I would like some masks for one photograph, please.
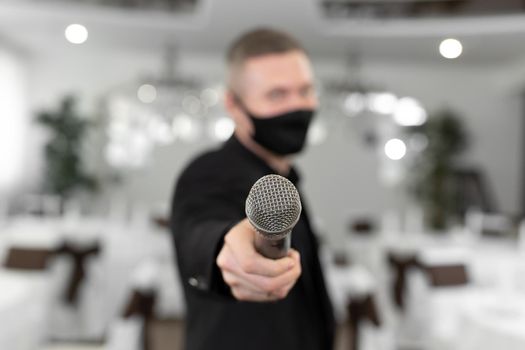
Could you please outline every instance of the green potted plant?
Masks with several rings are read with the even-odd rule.
[[[457,193],[457,187],[454,181],[454,173],[457,158],[466,148],[468,143],[467,136],[462,123],[458,116],[452,110],[442,110],[430,116],[425,124],[411,128],[411,133],[417,133],[424,136],[428,142],[426,147],[416,159],[413,168],[413,176],[410,190],[423,209],[426,224],[429,228],[439,231],[445,230],[456,212],[455,201]]]
[[[94,191],[97,187],[97,182],[94,177],[88,174],[85,170],[82,161],[82,145],[88,130],[92,125],[88,120],[81,118],[77,113],[76,108],[76,99],[72,96],[66,96],[61,102],[59,109],[55,111],[48,111],[40,112],[37,116],[38,123],[48,129],[50,138],[45,147],[45,154],[46,164],[44,182],[44,192],[59,195],[62,201],[62,208],[65,201],[77,190],[82,190]]]

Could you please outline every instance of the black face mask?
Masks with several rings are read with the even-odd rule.
[[[302,110],[295,110],[274,116],[261,118],[250,113],[246,109],[240,102],[239,104],[243,111],[251,120],[254,126],[254,131],[253,139],[260,145],[278,155],[287,155],[300,152],[304,147],[309,126],[314,115],[315,111],[306,109]]]

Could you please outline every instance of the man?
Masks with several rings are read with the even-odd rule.
[[[186,350],[221,349],[308,350],[331,349],[333,341],[333,316],[330,302],[327,295],[317,251],[318,245],[309,223],[308,214],[303,201],[303,212],[292,233],[292,248],[286,257],[274,261],[258,254],[254,248],[255,231],[245,217],[245,201],[251,187],[260,177],[274,172],[286,177],[298,186],[298,174],[291,164],[292,156],[303,149],[308,127],[318,103],[313,84],[313,76],[309,60],[303,48],[287,34],[267,29],[259,29],[243,35],[234,42],[228,53],[228,90],[225,96],[225,107],[235,123],[235,133],[220,149],[201,155],[188,166],[178,180],[173,200],[171,222],[180,273],[184,287],[187,304]]]

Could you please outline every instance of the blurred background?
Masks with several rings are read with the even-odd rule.
[[[0,325],[0,349],[20,350],[139,349],[179,349],[183,339],[184,303],[168,229],[170,199],[176,177],[193,156],[229,138],[234,128],[222,105],[225,48],[239,33],[263,25],[285,30],[300,39],[312,57],[321,106],[308,136],[309,149],[296,160],[303,175],[302,187],[322,243],[322,257],[339,325],[336,349],[525,349],[525,143],[525,2],[521,0],[286,0],[275,1],[195,0],[0,0]]]

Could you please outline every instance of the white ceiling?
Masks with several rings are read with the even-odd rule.
[[[452,36],[461,39],[464,45],[464,54],[457,64],[501,64],[525,59],[525,15],[485,18],[425,20],[399,20],[386,22],[374,21],[326,21],[322,16],[316,0],[201,0],[200,8],[195,15],[181,15],[131,10],[124,10],[86,5],[68,5],[63,2],[47,2],[20,0],[0,0],[0,37],[22,48],[34,52],[54,50],[66,45],[63,33],[65,26],[71,23],[81,23],[87,26],[90,32],[89,43],[95,49],[158,50],[167,43],[176,43],[182,50],[195,51],[222,51],[233,38],[244,30],[262,25],[272,26],[287,30],[297,36],[314,55],[325,56],[341,55],[351,50],[360,52],[365,60],[437,61],[441,59],[437,53],[437,46],[442,38]]]

